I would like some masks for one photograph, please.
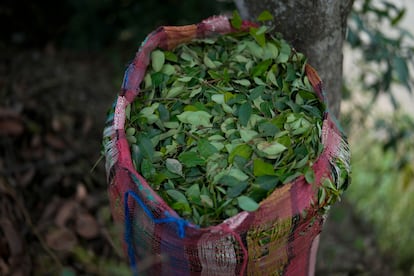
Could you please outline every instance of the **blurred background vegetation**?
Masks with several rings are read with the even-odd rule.
[[[358,218],[372,225],[376,241],[384,255],[391,256],[395,263],[395,271],[414,274],[414,239],[410,236],[414,225],[414,125],[413,113],[414,103],[412,92],[414,57],[414,39],[412,31],[403,28],[401,23],[407,13],[406,2],[387,0],[355,0],[353,11],[348,21],[349,29],[344,49],[345,59],[343,102],[341,120],[351,144],[353,174],[352,183],[343,200],[349,202]],[[148,1],[118,0],[13,1],[5,0],[0,5],[0,50],[4,54],[33,49],[49,49],[106,55],[112,62],[115,72],[112,82],[120,85],[124,68],[146,35],[160,25],[178,25],[194,23],[214,14],[230,12],[235,9],[233,2],[228,0],[205,1],[193,0],[152,0]],[[83,262],[93,263],[97,268],[103,264],[97,257],[77,246],[74,256]],[[106,259],[105,264],[109,272],[113,264]],[[334,207],[332,217],[341,216]],[[109,220],[108,209],[101,212]]]
[[[349,29],[345,49],[344,92],[342,116],[341,120],[346,128],[351,143],[353,176],[351,186],[347,193],[346,197],[354,208],[357,215],[373,225],[377,243],[382,251],[396,261],[396,266],[403,275],[414,275],[414,240],[409,237],[413,228],[414,202],[414,99],[412,92],[414,76],[414,43],[413,30],[404,28],[414,23],[412,19],[414,5],[406,1],[367,0],[361,1],[356,0],[348,23]],[[405,17],[410,14],[410,18]]]

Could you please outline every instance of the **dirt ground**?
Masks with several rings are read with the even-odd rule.
[[[118,241],[117,228],[112,223],[109,210],[103,161],[100,157],[102,131],[106,112],[114,100],[120,83],[116,83],[116,76],[122,75],[124,69],[114,65],[109,59],[97,54],[75,54],[64,52],[56,52],[52,47],[42,51],[0,53],[0,259],[0,275],[127,275],[128,268]],[[392,275],[390,259],[379,254],[370,227],[356,217],[351,205],[345,200],[333,208],[322,235],[316,271],[318,275]]]

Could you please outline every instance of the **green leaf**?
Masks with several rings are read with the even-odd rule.
[[[171,198],[177,202],[183,203],[188,205],[188,203],[187,199],[184,194],[179,191],[175,190],[167,190],[166,192]]]
[[[137,138],[138,140],[138,145],[139,149],[143,156],[144,157],[150,160],[154,159],[153,158],[154,152],[154,147],[150,139],[144,135],[142,134],[138,134]]]
[[[301,156],[305,155],[305,157],[299,160],[299,153],[296,153],[296,150],[295,153],[298,157],[298,161],[294,167],[294,168],[299,169],[303,168],[306,164],[307,165],[309,159],[309,155],[307,151]],[[308,166],[305,170],[305,177],[306,175],[307,170],[313,170],[309,167]],[[311,183],[310,181],[309,183]]]
[[[151,61],[152,67],[155,72],[159,72],[162,68],[165,62],[165,56],[163,51],[159,50],[154,50],[151,54]]]
[[[127,128],[125,132],[126,135],[128,136],[132,136],[136,133],[136,129],[132,127],[128,128]]]
[[[169,76],[175,74],[176,72],[175,67],[173,65],[169,64],[164,64],[164,66],[162,68],[161,72]]]
[[[271,65],[273,61],[270,59],[266,60],[265,60],[256,65],[252,70],[252,76],[255,77],[264,75],[264,74],[268,69],[270,65]]]
[[[287,42],[283,40],[281,42],[281,47],[279,55],[277,58],[277,62],[280,63],[286,63],[289,59],[291,52],[291,48]]]
[[[259,97],[262,96],[264,92],[266,87],[261,85],[259,86],[258,86],[250,90],[250,97],[248,97],[252,100],[254,100]]]
[[[271,102],[265,101],[261,103],[260,104],[260,110],[264,116],[270,118],[274,117],[273,106]]]
[[[225,102],[225,98],[224,94],[215,94],[211,96],[211,100],[219,104],[224,104]]]
[[[254,201],[253,199],[247,196],[240,196],[237,198],[238,204],[238,205],[242,210],[250,212],[256,211],[259,207],[259,204]]]
[[[275,45],[273,41],[270,41],[266,43],[264,50],[264,59],[276,59],[279,54],[279,50],[276,45]]]
[[[287,67],[287,71],[285,79],[287,81],[292,81],[296,79],[297,78],[296,73],[296,69],[295,71],[294,65],[293,65],[289,63],[285,66]]]
[[[253,79],[255,83],[256,84],[260,86],[265,86],[266,84],[261,78],[257,77],[253,77]]]
[[[297,178],[302,175],[302,173],[298,171],[297,171],[294,173],[289,175],[283,179],[283,184],[285,184],[289,183]]]
[[[200,87],[192,89],[190,94],[190,98],[193,98],[202,92],[202,88],[200,85]]]
[[[323,181],[322,186],[323,186],[332,190],[336,191],[337,189],[335,185],[329,178],[325,178]]]
[[[178,157],[178,159],[184,166],[189,167],[194,167],[199,165],[203,165],[205,164],[205,160],[200,157],[196,152],[192,151],[188,151],[186,152],[182,152]]]
[[[159,116],[160,119],[165,122],[169,121],[170,117],[169,111],[168,110],[164,104],[159,104],[158,108]]]
[[[186,216],[191,215],[191,209],[189,204],[188,203],[180,202],[173,202],[171,206],[174,210],[178,211],[182,216]]]
[[[175,86],[173,87],[167,91],[167,93],[163,96],[166,98],[174,98],[178,96],[185,91],[187,90],[183,87],[185,86]]]
[[[232,167],[228,173],[228,175],[233,177],[241,181],[245,181],[250,177],[244,173],[240,169],[233,167]]]
[[[199,184],[193,184],[193,185],[189,187],[186,191],[186,194],[189,199],[194,202],[199,202],[200,200],[200,191]]]
[[[239,132],[242,140],[246,143],[250,142],[251,140],[258,136],[258,132],[254,131],[255,130],[248,129],[242,128],[244,129],[240,129]]]
[[[212,79],[218,80],[222,78],[222,75],[219,73],[213,70],[208,70],[207,72]]]
[[[151,75],[152,86],[157,87],[161,86],[168,78],[169,77],[165,74],[161,72],[156,72],[152,74]]]
[[[216,134],[214,135],[212,135],[208,137],[208,140],[211,141],[224,141],[225,139],[222,135]]]
[[[179,126],[179,122],[173,121],[171,122],[166,122],[164,123],[164,127],[172,129],[177,129]]]
[[[130,120],[131,116],[130,117],[131,113],[131,104],[128,104],[125,109],[125,118],[128,120]]]
[[[145,178],[151,178],[155,171],[154,167],[150,160],[146,159],[143,159],[141,163],[141,168],[140,172],[143,176]]]
[[[178,175],[183,176],[183,167],[181,163],[176,159],[171,158],[167,158],[166,161],[166,168],[171,172]]]
[[[249,161],[251,160],[242,157],[238,155],[237,155],[234,157],[233,164],[239,168],[243,169],[244,171],[250,175],[251,173],[251,167]]]
[[[165,59],[169,61],[176,62],[178,61],[178,58],[175,53],[174,53],[170,51],[166,51],[164,52],[165,58]]]
[[[203,194],[200,195],[201,201],[201,203],[206,205],[211,208],[215,207],[214,206],[212,199],[207,195]]]
[[[305,177],[306,181],[310,184],[313,184],[315,181],[315,174],[312,168],[308,167],[305,173]]]
[[[237,55],[235,56],[234,57],[234,58],[237,62],[242,63],[246,63],[250,60],[248,58],[242,55]]]
[[[153,84],[153,83],[152,79],[151,74],[147,73],[144,78],[144,88],[146,89],[152,86]]]
[[[194,56],[193,56],[188,48],[184,48],[182,54],[181,52],[180,58],[189,63],[190,63],[190,68],[191,66],[191,65],[195,65]]]
[[[273,190],[279,183],[279,179],[277,176],[271,175],[264,175],[256,178],[255,183],[261,187],[259,188],[265,189],[263,190],[269,191]]]
[[[267,10],[263,11],[258,17],[257,20],[261,22],[273,20],[273,15],[268,11]]]
[[[198,126],[211,127],[212,125],[210,121],[212,115],[204,111],[184,111],[184,112],[176,116],[181,122],[185,123],[190,124],[196,127]]]
[[[140,152],[140,150],[137,144],[132,144],[131,147],[131,153],[132,159],[136,168],[140,168],[141,167],[141,163],[143,159],[143,155]]]
[[[249,50],[253,56],[259,59],[262,59],[263,57],[264,50],[263,49],[259,44],[254,41],[248,41],[250,42],[246,42],[246,44]]]
[[[177,81],[184,82],[182,83],[187,83],[193,79],[191,76],[187,76],[183,77],[177,78]]]
[[[203,61],[206,66],[211,69],[215,69],[217,67],[215,63],[206,55],[204,55],[204,57]]]
[[[238,179],[232,176],[226,175],[224,175],[224,176],[220,178],[218,182],[221,184],[225,186],[234,187],[232,186],[236,186],[241,182]]]
[[[250,29],[250,33],[256,41],[261,47],[264,47],[266,43],[265,32],[267,29],[267,27],[266,26],[262,26],[259,28],[251,27]]]
[[[225,210],[225,214],[229,217],[232,217],[238,214],[239,210],[238,212],[237,208],[231,207],[230,208],[226,208]]]
[[[241,104],[238,111],[238,116],[239,122],[241,125],[246,127],[248,123],[252,113],[252,108],[250,103],[248,102]]]
[[[285,146],[275,141],[271,142],[263,141],[257,144],[257,148],[260,152],[264,153],[266,157],[272,159],[276,159],[280,154],[281,153],[287,149]]]
[[[276,86],[278,86],[277,80],[275,75],[273,71],[271,70],[270,69],[267,73],[266,78],[266,82],[270,83]]]
[[[175,186],[173,182],[169,179],[168,181],[164,183],[163,188],[166,190],[175,189]],[[166,175],[166,179],[168,178]]]
[[[278,127],[274,124],[270,122],[264,121],[266,122],[263,122],[258,125],[258,129],[261,134],[266,137],[273,137],[280,131]]]
[[[249,159],[251,155],[253,150],[252,149],[248,144],[241,144],[237,146],[230,152],[228,159],[228,162],[232,164],[235,157],[236,156],[240,156],[246,159]]]
[[[203,158],[207,158],[214,154],[218,152],[217,148],[210,143],[207,139],[199,139],[198,142],[197,147],[198,151]]]
[[[145,107],[141,109],[140,114],[143,116],[148,116],[154,114],[155,110],[158,108],[159,104],[160,103],[153,103],[151,106]]]
[[[246,181],[238,181],[237,185],[234,185],[227,188],[226,194],[228,198],[234,198],[240,195],[248,186],[248,182]]]
[[[253,174],[256,176],[271,175],[275,175],[275,171],[273,165],[264,161],[264,160],[257,158],[253,160]]]
[[[322,205],[324,202],[326,198],[326,191],[324,187],[320,187],[318,191],[318,201],[319,205]]]
[[[239,80],[233,80],[233,82],[239,84],[243,86],[248,87],[252,84],[251,83],[248,79],[241,79]]]
[[[233,28],[238,29],[240,29],[242,24],[242,19],[239,13],[237,12],[239,11],[234,10],[233,13],[232,17],[230,21]]]

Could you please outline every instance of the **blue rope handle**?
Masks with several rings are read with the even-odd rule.
[[[168,223],[175,223],[178,228],[178,235],[181,239],[185,237],[185,227],[188,226],[194,227],[187,221],[181,218],[170,215],[168,211],[164,212],[165,218],[158,219],[154,217],[152,213],[138,195],[132,190],[128,190],[124,195],[125,224],[125,233],[124,238],[127,244],[127,250],[131,268],[133,271],[134,275],[138,275],[138,272],[135,257],[135,250],[133,244],[132,235],[133,237],[132,228],[132,218],[130,214],[128,203],[129,195],[137,202],[147,215],[155,224]]]

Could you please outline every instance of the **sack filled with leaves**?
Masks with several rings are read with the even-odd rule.
[[[134,273],[153,273],[171,275],[271,275],[275,274],[306,275],[314,269],[318,237],[327,211],[348,185],[349,153],[347,142],[326,107],[320,79],[303,54],[297,52],[283,39],[270,33],[268,27],[241,20],[235,13],[233,18],[213,17],[194,25],[175,27],[161,27],[148,36],[125,73],[122,89],[107,120],[104,132],[104,141],[111,206],[116,223],[123,225],[125,246]],[[269,13],[262,13],[258,20],[269,18]]]

